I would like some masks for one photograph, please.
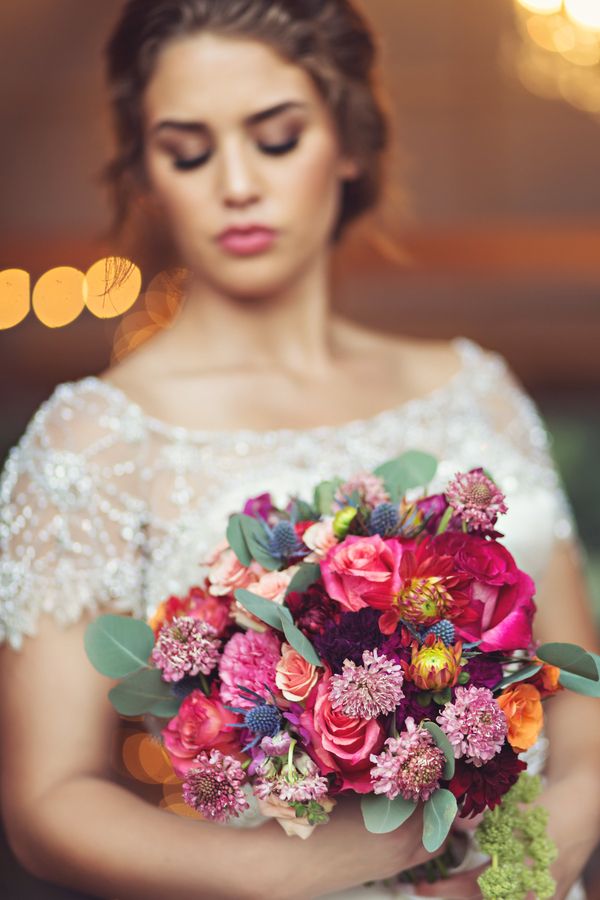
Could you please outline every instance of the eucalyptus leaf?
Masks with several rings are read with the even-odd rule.
[[[135,716],[154,711],[167,701],[171,703],[174,699],[168,684],[163,681],[159,670],[147,668],[134,673],[128,676],[121,682],[110,690],[108,696],[113,706],[122,716]]]
[[[301,564],[298,570],[292,578],[285,592],[286,597],[290,592],[297,592],[301,593],[305,591],[320,578],[321,574],[320,564],[316,563],[305,563]]]
[[[112,678],[120,678],[130,674],[146,666],[155,641],[152,629],[144,621],[126,616],[106,614],[98,617],[87,626],[84,636],[84,647],[92,665],[102,674]]]
[[[561,671],[559,678],[559,683],[569,690],[587,696],[600,698],[600,680],[595,680],[581,677],[581,676],[567,672]],[[590,652],[589,655],[593,658],[599,675],[600,675],[600,656]]]
[[[340,477],[332,480],[320,482],[314,490],[314,499],[313,503],[319,514],[323,516],[330,515],[332,511],[333,502],[335,494],[339,486],[343,483]]]
[[[437,746],[443,751],[446,761],[445,767],[443,773],[443,779],[448,780],[453,777],[455,769],[455,758],[453,749],[446,735],[438,725],[432,721],[424,720],[421,726],[426,729],[432,736]]]
[[[294,501],[294,507],[296,515],[296,521],[300,522],[317,520],[319,517],[318,511],[314,509],[310,504],[303,500],[296,498]]]
[[[178,699],[175,696],[167,699],[160,701],[153,705],[149,711],[150,713],[159,718],[172,718],[178,713],[182,700]]]
[[[252,561],[252,556],[248,547],[242,525],[242,514],[235,514],[230,517],[226,532],[226,538],[230,546],[240,563],[245,566],[249,566]]]
[[[449,790],[441,788],[435,791],[429,799],[425,802],[423,812],[423,845],[428,852],[433,853],[443,844],[457,815],[457,802],[455,796]]]
[[[558,667],[564,671],[594,681],[599,681],[599,672],[593,656],[578,645],[568,643],[553,642],[544,644],[536,650],[536,656],[545,662]]]
[[[322,663],[315,649],[312,644],[300,630],[296,627],[291,618],[282,613],[280,607],[280,627],[282,627],[287,641],[305,660],[315,666],[321,666]]]
[[[416,802],[407,800],[398,795],[393,801],[381,794],[364,794],[361,799],[361,809],[365,826],[369,832],[377,834],[388,833],[397,829],[411,816],[417,806]]]
[[[270,571],[277,570],[281,565],[280,561],[271,555],[268,550],[267,543],[267,535],[264,527],[260,520],[243,514],[240,518],[240,524],[247,547],[253,559],[260,563],[264,568]]]
[[[398,457],[384,463],[375,469],[374,473],[383,479],[387,489],[395,503],[399,500],[410,488],[425,486],[431,481],[437,469],[437,460],[432,456],[419,450],[409,450]]]
[[[522,667],[516,671],[508,674],[498,683],[494,689],[495,691],[502,690],[511,684],[521,681],[529,677],[539,671],[541,668],[541,664],[531,664]]]
[[[276,629],[281,630],[282,626],[278,604],[273,602],[242,588],[237,588],[234,593],[235,599],[246,609],[262,621]]]

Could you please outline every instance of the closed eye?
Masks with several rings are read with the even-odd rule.
[[[213,152],[209,152],[192,159],[177,159],[172,162],[176,169],[183,171],[188,171],[199,167],[205,164],[211,156]],[[300,138],[296,137],[283,144],[273,145],[259,145],[261,151],[266,154],[271,155],[282,155],[291,151],[297,146]]]

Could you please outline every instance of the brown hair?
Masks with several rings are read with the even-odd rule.
[[[206,30],[219,34],[256,39],[268,44],[285,58],[303,67],[311,76],[331,110],[337,126],[343,152],[355,158],[362,169],[358,179],[344,181],[340,215],[331,240],[337,243],[350,222],[374,207],[379,199],[383,177],[384,151],[389,141],[389,125],[385,100],[381,94],[374,70],[377,50],[372,33],[364,18],[349,0],[127,0],[105,48],[108,82],[117,146],[116,154],[102,172],[101,179],[111,191],[114,217],[109,235],[116,237],[124,230],[132,201],[144,186],[142,96],[151,77],[158,52],[168,40]]]

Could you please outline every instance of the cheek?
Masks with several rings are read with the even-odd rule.
[[[287,174],[281,194],[293,217],[294,211],[298,216],[298,225],[312,233],[320,222],[324,227],[335,212],[340,192],[340,185],[336,170],[336,148],[324,142],[307,149],[305,153],[299,155],[292,171]],[[319,216],[315,220],[314,215]]]

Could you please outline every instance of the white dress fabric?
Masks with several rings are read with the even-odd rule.
[[[519,566],[538,579],[543,575],[555,543],[575,535],[573,516],[552,459],[547,432],[533,402],[515,380],[502,357],[461,336],[453,341],[462,363],[457,373],[439,389],[366,419],[307,429],[200,431],[169,425],[148,415],[118,389],[93,376],[60,385],[34,415],[18,444],[10,452],[0,479],[0,637],[18,650],[26,638],[35,635],[40,613],[52,614],[63,625],[77,621],[83,613],[120,612],[149,617],[165,597],[184,594],[202,579],[208,554],[224,533],[229,513],[240,511],[247,498],[269,490],[277,503],[285,503],[291,493],[309,499],[317,482],[336,475],[346,478],[414,448],[430,452],[440,461],[431,492],[442,490],[455,473],[481,465],[488,469],[506,495],[509,512],[498,525]],[[410,896],[381,884],[328,896],[355,900]],[[250,815],[241,824],[259,824],[260,817]]]

